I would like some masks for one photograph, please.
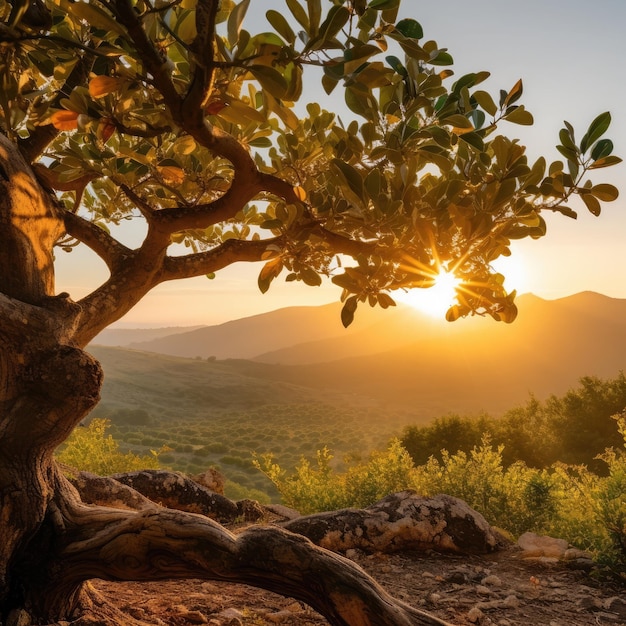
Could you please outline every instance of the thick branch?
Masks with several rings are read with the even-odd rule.
[[[233,217],[263,189],[260,183],[236,172],[235,176],[230,187],[226,193],[214,201],[208,204],[159,210],[150,216],[152,223],[160,230],[171,233],[194,229],[204,229]]]
[[[167,257],[164,263],[159,282],[205,275],[215,272],[237,262],[255,262],[263,260],[263,256],[271,246],[282,246],[285,238],[277,237],[272,239],[258,240],[239,240],[231,239],[226,241],[219,246],[206,252],[196,254],[174,257]]]
[[[210,520],[193,514],[161,510],[133,512],[83,507],[74,510],[66,526],[66,537],[73,537],[59,553],[58,571],[54,570],[56,597],[71,593],[78,583],[92,577],[114,580],[151,580],[197,578],[250,584],[306,602],[326,617],[330,623],[339,626],[387,626],[444,625],[442,621],[394,599],[353,562],[313,545],[309,540],[277,528],[252,528],[237,536]],[[42,593],[41,598],[54,603],[55,593]],[[39,607],[42,614],[50,613],[50,607]]]
[[[65,227],[68,234],[86,245],[102,259],[111,271],[123,263],[127,260],[133,252],[114,238],[96,224],[85,219],[67,210],[63,215]]]
[[[83,347],[97,335],[100,331],[121,318],[137,304],[148,292],[160,282],[157,277],[163,261],[162,255],[146,256],[139,251],[134,251],[121,263],[116,266],[109,279],[97,289],[78,302],[81,309],[75,333],[74,340],[77,345]]]
[[[270,193],[292,203],[298,202],[291,184],[275,176],[259,173],[252,159],[246,154],[236,162],[240,166],[235,168],[235,174],[230,187],[226,193],[214,201],[207,204],[192,206],[182,206],[164,209],[150,213],[149,217],[151,222],[160,229],[171,233],[194,229],[203,229],[232,218],[249,202],[262,192]],[[131,198],[145,215],[147,211],[140,206],[147,204],[134,194]]]

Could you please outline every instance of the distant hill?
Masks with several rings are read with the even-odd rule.
[[[339,321],[339,305],[289,308],[188,332],[172,334],[135,346],[156,352],[170,350],[189,356],[231,358],[218,362],[222,392],[226,392],[228,376],[238,377],[240,388],[259,390],[252,402],[270,401],[273,394],[259,391],[276,384],[300,390],[307,389],[318,396],[341,394],[342,401],[400,408],[423,415],[435,416],[448,412],[500,412],[526,400],[531,392],[540,397],[563,393],[583,376],[613,377],[626,367],[626,301],[588,292],[550,302],[528,294],[518,299],[520,315],[514,324],[508,325],[477,317],[450,323],[435,321],[407,307],[384,311],[362,307],[357,314],[357,324],[345,331]],[[137,352],[132,366],[121,376],[114,363],[128,360],[123,349],[116,358],[104,363],[107,377],[132,386],[140,374],[144,385],[157,381],[159,397],[164,398],[165,387],[175,387],[175,394],[184,395],[192,379],[198,386],[203,378],[188,378],[181,368],[203,369],[207,387],[215,384],[216,371],[199,362],[187,362]],[[151,363],[152,375],[141,374],[142,363]],[[146,387],[139,396],[149,399],[150,393]],[[211,395],[206,388],[205,402],[211,403]]]
[[[336,348],[329,342],[308,343],[260,357],[264,361],[290,363],[271,367],[258,363],[248,363],[246,371],[252,375],[314,386],[327,390],[339,389],[360,397],[370,397],[394,405],[440,408],[444,403],[449,411],[502,411],[526,399],[531,391],[540,397],[562,393],[574,385],[581,376],[611,377],[626,369],[626,301],[588,292],[549,302],[530,295],[519,298],[520,315],[514,324],[507,325],[480,318],[472,318],[449,324],[424,323],[418,316],[410,326],[411,316],[403,313],[396,324],[369,328],[379,333],[374,343],[388,342],[392,348],[369,354],[363,354],[364,335],[357,334],[339,341]],[[344,355],[341,359],[318,363],[306,361],[317,360],[322,353]]]
[[[194,331],[205,326],[193,326],[191,327],[176,327],[132,329],[107,328],[97,335],[91,343],[95,345],[110,346],[128,346],[134,343],[152,341],[164,337]]]
[[[330,305],[291,307],[240,319],[213,326],[202,327],[185,332],[164,333],[154,338],[139,334],[141,341],[131,341],[122,345],[140,350],[191,358],[200,357],[204,358],[213,357],[218,359],[233,358],[252,358],[262,353],[292,346],[307,341],[336,338],[354,333],[383,316],[386,311],[364,308],[363,314],[348,331],[342,327],[340,316],[341,303],[334,303]],[[97,339],[92,343],[99,343]]]

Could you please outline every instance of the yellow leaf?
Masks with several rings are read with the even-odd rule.
[[[169,184],[181,184],[184,182],[185,174],[183,169],[175,166],[157,166],[157,170],[165,182]]]
[[[89,93],[92,98],[100,98],[120,89],[124,83],[124,79],[106,76],[96,76],[89,81]]]
[[[306,200],[307,196],[306,190],[301,186],[297,185],[299,186],[294,186],[293,190],[295,194],[299,201],[303,202]]]
[[[54,113],[51,117],[51,121],[54,127],[58,130],[64,131],[77,129],[78,123],[78,112],[63,110]]]

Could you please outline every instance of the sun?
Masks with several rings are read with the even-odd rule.
[[[400,292],[395,295],[396,299],[407,304],[424,313],[437,318],[444,319],[447,311],[452,305],[456,303],[457,290],[462,281],[452,273],[443,271],[434,277],[434,283],[432,287],[426,288],[415,288],[405,292]]]

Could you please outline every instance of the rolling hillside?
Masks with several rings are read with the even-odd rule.
[[[329,445],[339,461],[345,454],[380,449],[407,424],[425,424],[434,418],[451,413],[467,414],[485,412],[494,416],[527,401],[531,392],[540,399],[567,391],[587,374],[611,379],[626,368],[626,300],[615,300],[590,292],[555,301],[526,296],[519,299],[520,316],[513,325],[499,324],[487,319],[474,318],[451,324],[435,322],[407,308],[381,312],[346,332],[334,330],[339,308],[334,306],[288,309],[232,322],[222,340],[221,348],[227,354],[229,332],[236,350],[243,350],[249,337],[248,354],[263,348],[255,360],[186,358],[127,348],[91,346],[90,350],[103,364],[105,379],[101,403],[93,415],[112,418],[114,433],[126,449],[144,453],[165,445],[172,449],[162,456],[165,465],[193,473],[214,464],[222,468],[234,483],[271,492],[266,478],[252,468],[252,453],[274,452],[284,467],[293,466],[302,455],[313,458],[316,450]],[[177,332],[145,344],[153,346],[167,340],[189,346],[189,336],[217,336],[219,327],[209,327],[186,333]],[[267,349],[277,334],[293,343],[273,351]]]
[[[262,353],[289,347],[303,342],[335,338],[352,334],[384,316],[386,311],[364,308],[363,313],[351,328],[347,330],[343,328],[340,318],[341,305],[337,303],[320,306],[291,307],[227,322],[222,324],[189,330],[179,329],[171,333],[163,333],[156,337],[151,337],[148,331],[139,331],[134,339],[121,344],[134,349],[190,358],[200,357],[204,358],[213,357],[218,359],[235,358],[252,358]],[[97,337],[94,343],[98,343]]]
[[[526,400],[530,392],[540,396],[562,392],[586,375],[613,376],[626,367],[626,300],[618,300],[590,292],[548,302],[529,294],[519,299],[520,316],[513,325],[498,324],[490,319],[474,317],[451,324],[433,320],[406,307],[391,311],[373,311],[363,306],[361,324],[344,331],[338,324],[338,305],[289,308],[220,325],[172,335],[135,345],[154,350],[201,351],[205,345],[210,354],[217,352],[231,359],[220,362],[221,376],[248,376],[247,388],[252,389],[262,381],[289,384],[321,394],[332,393],[359,399],[369,404],[381,404],[432,415],[448,412],[487,411],[496,413]],[[259,352],[274,342],[279,343],[276,350]],[[128,377],[140,375],[140,368],[130,368]],[[155,354],[152,358],[155,365],[164,359]],[[241,360],[241,352],[248,354],[253,360]],[[171,368],[163,362],[159,367],[165,372]],[[182,389],[186,383],[184,376],[180,382]]]

